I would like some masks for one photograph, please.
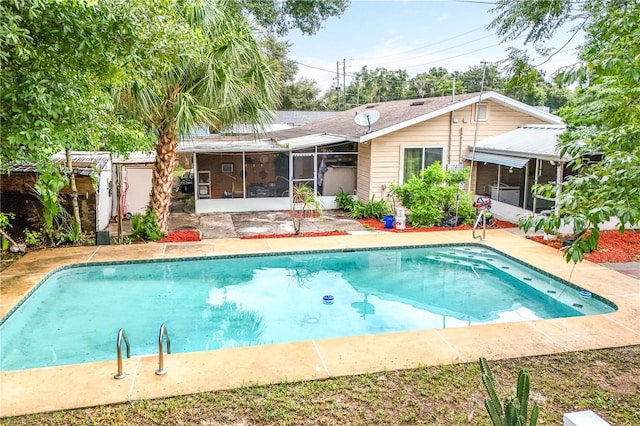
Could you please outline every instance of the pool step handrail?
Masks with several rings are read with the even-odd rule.
[[[474,239],[480,239],[481,241],[485,240],[486,222],[486,216],[487,208],[486,206],[481,208],[475,221],[473,226],[472,233]],[[481,219],[482,219],[482,235],[480,236],[476,236],[476,230],[479,224]]]
[[[117,373],[113,378],[119,380],[126,377],[126,373],[123,371],[122,358],[122,341],[124,340],[126,347],[126,354],[127,358],[131,358],[130,349],[130,345],[124,329],[120,328],[118,332],[117,337]]]
[[[166,370],[164,368],[163,343],[163,337],[166,337],[167,345],[167,354],[171,354],[171,345],[169,335],[164,323],[160,327],[158,342],[159,352],[159,368],[155,371],[156,375],[162,375],[166,374]]]

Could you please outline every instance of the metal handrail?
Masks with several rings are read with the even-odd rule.
[[[485,238],[486,224],[486,215],[487,207],[482,207],[484,208],[481,208],[479,213],[476,219],[472,230],[472,234],[474,239],[480,239],[482,242]],[[475,232],[480,222],[480,219],[482,219],[482,236],[476,236]]]
[[[126,373],[123,371],[122,358],[122,350],[121,352],[122,344],[123,339],[126,346],[126,354],[127,358],[131,358],[130,351],[130,345],[124,329],[121,328],[118,332],[117,339],[117,374],[113,377],[116,379],[122,379],[126,377]]]
[[[160,327],[158,342],[159,352],[159,369],[154,372],[158,375],[162,375],[166,374],[166,370],[164,368],[163,343],[163,337],[166,337],[167,345],[167,354],[171,354],[171,345],[169,335],[164,323]]]

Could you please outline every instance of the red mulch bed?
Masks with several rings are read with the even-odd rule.
[[[623,263],[636,261],[640,261],[640,232],[636,231],[626,231],[622,234],[614,230],[612,231],[601,231],[598,244],[598,248],[594,251],[584,256],[585,259],[595,263]],[[541,236],[538,236],[530,238],[535,241],[559,249],[562,247],[562,238],[552,241],[547,241]]]
[[[175,242],[190,242],[201,241],[200,232],[196,230],[179,230],[177,231],[169,231],[167,235],[159,241],[162,243]]]
[[[266,234],[245,236],[239,237],[242,239],[261,239],[280,238],[303,237],[310,237],[331,236],[348,235],[348,232],[344,231],[328,231],[326,232],[311,232],[301,233],[297,235],[295,234]]]
[[[461,230],[471,230],[473,225],[463,225],[456,227],[441,227],[437,226],[431,227],[413,227],[407,223],[405,229],[387,228],[384,227],[384,222],[376,219],[358,219],[358,221],[366,227],[377,230],[391,232],[427,232],[438,231]],[[494,229],[512,228],[516,226],[510,223],[496,220],[496,225]]]

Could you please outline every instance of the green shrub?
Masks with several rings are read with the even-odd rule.
[[[348,211],[349,217],[356,219],[367,218],[380,220],[384,215],[391,214],[391,209],[387,203],[383,200],[375,201],[373,195],[371,199],[368,203],[363,203],[359,201],[355,201]]]
[[[35,231],[31,231],[27,229],[26,228],[23,232],[25,236],[25,244],[28,246],[32,247],[36,247],[40,245],[41,244],[41,240],[42,234],[39,232]]]
[[[347,212],[351,212],[355,203],[356,205],[356,200],[350,194],[345,192],[341,187],[338,192],[335,197],[336,197],[336,203],[339,208]]]
[[[460,185],[468,175],[468,169],[459,170],[443,171],[439,162],[435,162],[401,186],[392,185],[391,192],[400,198],[403,206],[411,211],[407,219],[413,227],[430,227],[442,223],[444,219],[455,216],[457,207],[458,216],[462,222],[469,222],[473,220],[474,215],[472,195],[460,190]]]
[[[5,230],[12,227],[11,223],[11,220],[15,219],[15,214],[10,212],[6,213],[0,212],[0,229]]]
[[[302,221],[301,223],[302,216],[304,216],[309,212],[320,214],[322,214],[322,204],[315,194],[314,190],[308,186],[304,185],[294,185],[293,190],[293,213],[292,217],[295,235],[300,235]]]
[[[159,241],[165,234],[160,228],[155,213],[149,209],[144,215],[137,213],[131,216],[131,224],[132,230],[130,237],[133,239],[148,241]]]

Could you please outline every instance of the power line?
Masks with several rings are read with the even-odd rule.
[[[484,25],[457,35],[435,42],[421,46],[400,53],[379,57],[381,58],[398,56],[399,55],[404,54],[418,50],[437,45],[441,45],[441,44],[461,37],[486,28]],[[336,71],[305,64],[295,60],[292,60],[292,62],[305,67],[333,74]],[[353,73],[349,76],[353,77]],[[489,37],[482,37],[481,39]],[[452,47],[458,47],[458,45]],[[380,62],[381,64],[384,62]]]
[[[409,53],[415,51],[434,46],[439,46],[447,42],[461,37],[472,33],[481,30],[486,29],[485,25],[478,27],[468,31],[451,37],[446,39],[420,46],[398,53],[395,53],[391,55],[381,56],[379,57],[382,58],[392,57]]]
[[[425,53],[425,54],[419,56],[421,56],[432,55],[454,49],[455,48],[467,45],[469,44],[469,42],[465,42],[460,44],[448,47],[434,51]],[[410,57],[408,58],[396,61],[397,62],[405,62],[414,60],[417,57]],[[477,41],[492,37],[494,35],[490,34],[485,36],[484,36],[473,41]],[[376,62],[378,63],[369,64],[373,66],[380,64],[384,64],[386,62]],[[495,45],[491,46],[489,47],[494,47]]]
[[[494,44],[476,49],[459,54],[449,57],[439,59],[434,61],[421,64],[412,65],[405,68],[412,68],[435,64],[444,61],[457,58],[466,55],[471,54],[485,50],[500,45],[501,43]],[[323,68],[312,66],[293,60],[291,61],[301,66],[302,66],[333,74],[335,74],[335,70],[331,70]],[[354,77],[357,73],[347,73],[346,75],[350,77]],[[418,57],[408,58],[409,59],[404,60],[405,62],[416,58]],[[375,63],[372,65],[384,64],[384,61],[379,63]],[[432,53],[438,53],[439,51],[437,51]]]

